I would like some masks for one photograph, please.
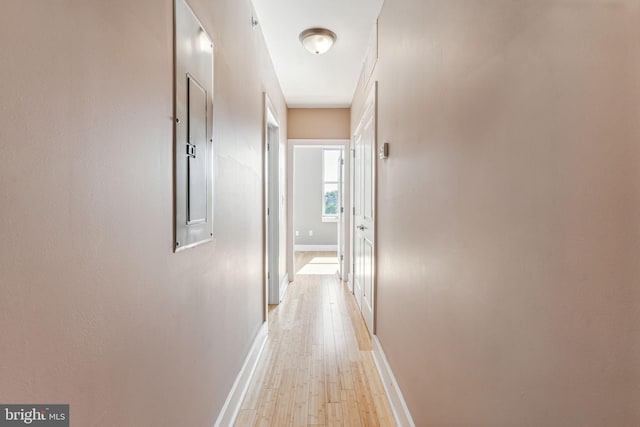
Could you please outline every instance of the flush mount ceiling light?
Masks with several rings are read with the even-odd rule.
[[[328,51],[336,40],[336,34],[328,29],[322,28],[309,28],[300,33],[299,38],[304,47],[310,52],[317,55],[322,54]]]

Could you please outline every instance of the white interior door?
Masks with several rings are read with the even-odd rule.
[[[337,225],[338,239],[338,252],[339,276],[344,282],[345,278],[344,260],[345,248],[345,229],[344,186],[344,150],[340,150],[340,157],[338,160],[338,221]]]
[[[375,163],[376,139],[376,86],[374,85],[366,101],[362,117],[354,135],[354,145],[355,151],[354,164],[355,168],[354,176],[354,295],[370,333],[374,334],[375,286]]]
[[[285,270],[284,262],[280,259],[282,235],[280,227],[281,221],[281,216],[284,212],[283,205],[280,201],[284,186],[282,172],[284,166],[281,160],[281,156],[279,138],[279,124],[273,107],[266,94],[264,94],[264,102],[265,126],[264,130],[265,170],[265,271],[266,279],[265,302],[265,320],[268,312],[267,304],[279,304],[286,289],[287,281],[281,281],[281,274]]]
[[[279,304],[280,300],[279,265],[279,261],[278,257],[279,251],[279,213],[278,192],[279,186],[278,150],[279,146],[278,142],[279,130],[276,126],[268,123],[267,131],[268,181],[267,211],[268,225],[267,233],[268,249],[268,304]]]
[[[354,151],[353,164],[354,169],[353,183],[353,207],[354,217],[352,223],[354,228],[353,233],[353,294],[360,311],[362,306],[362,263],[361,234],[356,227],[362,217],[362,198],[363,194],[362,177],[362,164],[358,160],[362,158],[362,136],[359,132],[360,126],[354,136],[353,146]]]

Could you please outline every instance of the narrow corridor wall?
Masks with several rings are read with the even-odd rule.
[[[288,137],[291,139],[350,139],[350,108],[290,108],[288,111]]]
[[[379,60],[372,80],[379,80],[378,142],[390,142],[390,159],[378,162],[377,332],[417,426],[523,427],[528,426],[570,427],[640,426],[640,123],[640,2],[633,0],[606,2],[555,0],[549,1],[387,0],[379,18]],[[357,124],[365,91],[361,81],[352,109],[352,128]]]
[[[286,141],[286,106],[259,29],[252,29],[250,2],[233,0],[188,0],[215,43],[214,132],[214,241],[176,254],[172,253],[173,227],[173,116],[172,0],[100,1],[4,2],[0,21],[0,219],[0,403],[70,403],[71,425],[137,427],[213,426],[263,319],[263,231],[262,168],[263,91],[267,92],[279,115],[282,141]]]

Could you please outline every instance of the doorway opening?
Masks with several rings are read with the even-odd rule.
[[[281,147],[280,140],[280,125],[275,111],[266,93],[264,99],[264,250],[264,256],[265,303],[264,318],[267,319],[268,305],[279,304],[284,297],[289,282],[287,278],[284,245],[285,239],[283,235],[285,230],[284,215],[286,210],[284,204],[284,151]]]
[[[344,170],[349,167],[344,155],[348,152],[349,140],[289,140],[289,198],[290,214],[289,229],[290,265],[289,276],[292,280],[297,275],[336,275],[346,281],[345,267],[349,261],[348,236],[345,236],[349,195],[348,174]]]

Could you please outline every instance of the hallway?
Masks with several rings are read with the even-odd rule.
[[[235,425],[239,427],[254,426],[299,426],[316,425],[339,426],[395,426],[393,416],[371,354],[371,341],[354,300],[336,275],[298,275],[295,282],[291,283],[283,303],[278,306],[271,306],[269,316],[269,335],[262,355]]]
[[[384,426],[419,427],[640,427],[640,42],[640,0],[484,0],[325,0],[220,0],[54,1],[5,1],[0,20],[0,240],[0,426],[14,423],[14,414],[38,414],[44,404],[64,407],[70,427]],[[313,168],[295,163],[315,149],[323,150]],[[334,272],[338,269],[351,279],[355,298]],[[296,199],[309,208],[308,223],[295,205]],[[314,178],[307,190],[295,177]],[[296,269],[299,257],[311,258],[304,268]]]

